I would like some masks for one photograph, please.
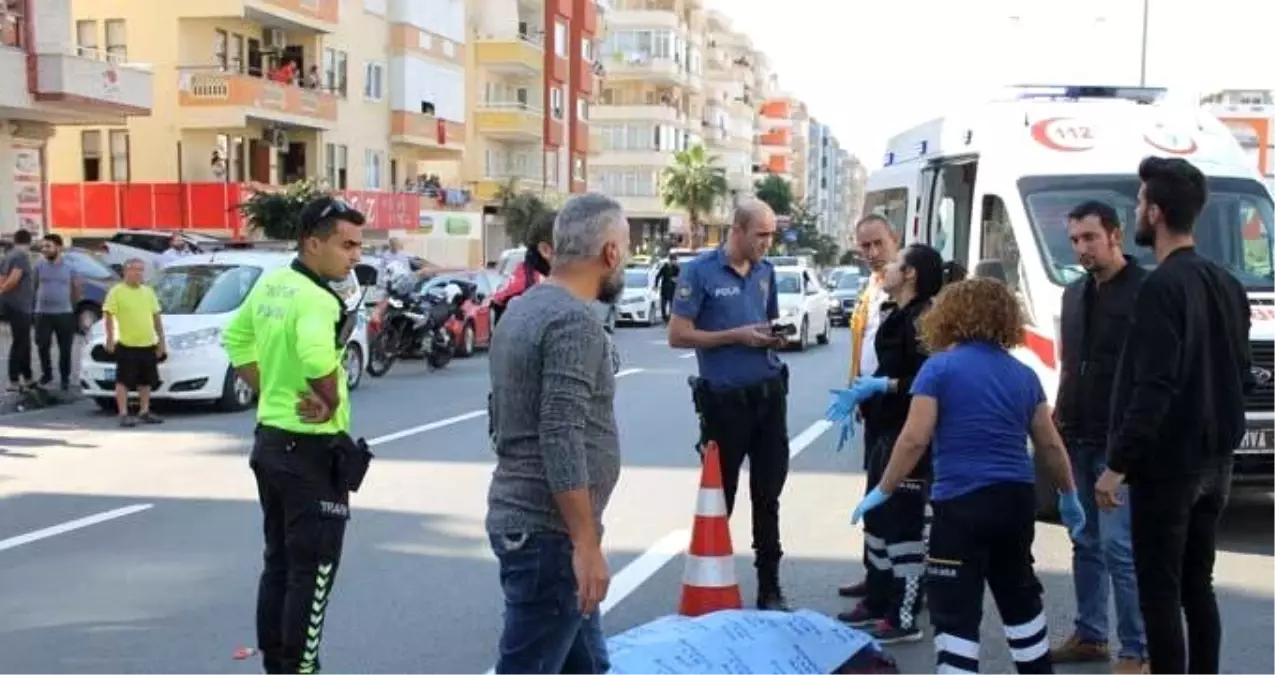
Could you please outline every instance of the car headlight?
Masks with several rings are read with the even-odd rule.
[[[797,308],[786,308],[781,311],[781,317],[786,318],[792,318],[797,316],[799,312]]]
[[[642,304],[643,298],[635,296],[622,299],[621,304],[626,306],[631,305],[637,305]]]
[[[189,350],[219,343],[221,332],[221,328],[212,327],[168,337],[167,341],[170,349],[175,350]]]

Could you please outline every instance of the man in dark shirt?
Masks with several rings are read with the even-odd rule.
[[[0,311],[11,326],[11,342],[8,358],[8,372],[10,389],[15,390],[34,381],[31,364],[31,348],[32,314],[34,302],[35,287],[30,254],[32,234],[24,229],[18,229],[13,236],[13,247],[0,262]]]
[[[1111,403],[1113,417],[1108,442],[1108,466],[1095,487],[1097,502],[1105,510],[1120,504],[1119,486],[1128,480],[1135,567],[1152,671],[1157,673],[1218,672],[1222,624],[1212,586],[1217,524],[1228,497],[1233,452],[1244,432],[1243,392],[1253,386],[1249,345],[1250,311],[1244,288],[1228,272],[1195,252],[1193,230],[1207,199],[1207,184],[1202,172],[1181,158],[1151,158],[1141,163],[1136,243],[1153,248],[1159,266],[1144,279],[1136,302],[1133,322],[1118,366]],[[1184,612],[1187,626],[1185,640],[1181,623]]]
[[[1120,650],[1113,673],[1141,673],[1146,655],[1143,623],[1138,601],[1130,527],[1130,512],[1127,503],[1108,511],[1099,511],[1093,486],[1106,467],[1106,439],[1110,416],[1110,397],[1116,366],[1127,335],[1138,287],[1148,272],[1123,253],[1123,234],[1116,210],[1104,202],[1090,201],[1079,205],[1068,215],[1068,236],[1079,263],[1088,273],[1067,286],[1063,296],[1061,319],[1061,366],[1055,418],[1066,445],[1081,504],[1086,515],[1085,527],[1073,536],[1073,577],[1077,611],[1074,632],[1052,652],[1053,663],[1109,662],[1109,596],[1114,594]]]
[[[665,323],[669,322],[675,289],[680,272],[680,268],[675,254],[670,252],[667,259],[661,266],[657,274],[657,282],[660,292],[662,317]]]

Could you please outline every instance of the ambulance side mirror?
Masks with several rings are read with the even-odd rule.
[[[355,274],[360,286],[375,286],[378,276],[376,268],[371,265],[365,264],[357,264],[355,267]]]
[[[977,263],[974,269],[973,276],[981,278],[991,278],[1002,282],[1003,283],[1008,283],[1007,274],[1002,260],[998,259],[985,259]]]

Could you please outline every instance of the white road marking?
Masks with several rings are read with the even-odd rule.
[[[0,551],[6,550],[52,537],[154,508],[152,504],[146,503],[128,506],[106,511],[6,539],[0,541]]]
[[[690,531],[683,529],[670,532],[658,540],[640,556],[613,577],[606,599],[600,606],[600,612],[604,615],[626,598],[657,573],[670,561],[684,553],[690,545]],[[811,445],[833,425],[829,422],[820,419],[789,440],[791,457],[795,457]],[[486,675],[494,675],[494,667],[486,671]]]
[[[487,416],[485,408],[468,412],[444,419],[390,433],[367,440],[368,446],[375,446],[380,445],[473,419]],[[624,377],[645,371],[641,368],[631,368],[617,372],[615,378]]]
[[[693,358],[697,355],[694,351],[679,355],[678,358],[683,359],[688,359]]]

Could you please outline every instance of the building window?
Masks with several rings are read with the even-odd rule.
[[[455,45],[451,40],[443,40],[442,45],[442,51],[444,55],[449,58],[454,58],[456,54]]]
[[[581,41],[581,53],[583,61],[592,62],[593,60],[593,43],[591,39],[583,38]]]
[[[370,149],[365,151],[365,188],[370,189],[378,190],[383,187],[382,182],[382,153]]]
[[[326,48],[323,55],[324,87],[327,91],[344,96],[348,96],[348,77],[347,66],[348,56],[346,52],[330,48]]]
[[[91,58],[96,58],[98,50],[97,22],[93,20],[81,20],[76,22],[77,54],[82,57]]]
[[[573,158],[572,177],[574,181],[581,182],[586,181],[586,169],[584,157],[577,156]]]
[[[562,120],[564,115],[564,109],[563,92],[561,87],[553,86],[550,90],[550,96],[551,110],[553,118],[557,120]]]
[[[105,31],[107,60],[116,63],[122,63],[127,61],[127,35],[126,22],[121,19],[105,20]]]
[[[244,36],[240,34],[234,34],[231,36],[229,60],[229,64],[231,72],[238,73],[243,73],[245,64],[245,45]]]
[[[214,32],[214,60],[224,72],[228,70],[229,58],[228,54],[229,36],[227,32],[217,28]]]
[[[588,101],[583,98],[576,98],[577,105],[576,116],[578,121],[588,121]]]
[[[431,35],[423,31],[418,31],[418,47],[423,50],[427,51],[431,51],[433,47],[433,40]]]
[[[554,48],[556,56],[560,58],[568,58],[568,29],[567,24],[561,21],[556,21],[554,28]]]
[[[348,173],[348,146],[340,145],[329,143],[325,145],[325,177],[330,189],[343,190],[347,189]]]
[[[130,157],[129,148],[129,133],[124,130],[111,130],[109,134],[111,161],[111,180],[115,182],[129,182]]]
[[[98,182],[102,180],[102,140],[100,130],[81,131],[82,161],[83,182]]]
[[[384,64],[376,62],[368,62],[365,66],[365,87],[364,94],[366,99],[372,101],[381,101],[383,97]]]

